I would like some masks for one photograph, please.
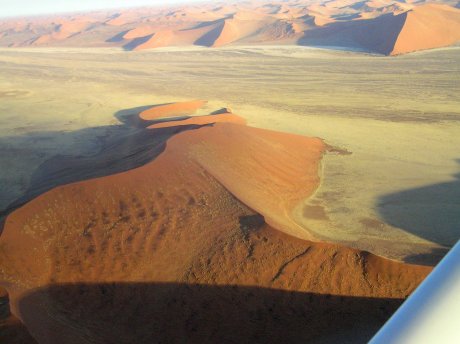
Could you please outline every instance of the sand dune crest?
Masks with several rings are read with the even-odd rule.
[[[139,117],[143,120],[154,120],[167,117],[174,117],[187,115],[195,113],[199,109],[207,103],[206,101],[197,100],[195,101],[174,103],[156,106],[153,107],[140,113]]]
[[[8,289],[13,313],[22,320],[40,344],[130,342],[147,343],[156,340],[199,342],[218,342],[235,335],[235,340],[256,336],[263,327],[270,325],[271,333],[263,342],[277,342],[286,335],[309,340],[345,330],[359,319],[367,324],[359,332],[366,340],[427,274],[431,268],[392,262],[365,252],[335,245],[306,241],[295,237],[309,237],[309,232],[296,226],[289,217],[294,204],[312,193],[319,183],[318,168],[325,146],[322,140],[247,127],[242,119],[226,110],[214,115],[187,118],[153,125],[157,131],[175,129],[179,132],[169,139],[163,152],[154,160],[141,167],[113,175],[57,187],[31,201],[8,216],[0,241],[0,284]],[[144,120],[189,114],[204,105],[204,100],[156,106],[140,114]],[[225,320],[228,330],[219,327],[225,314],[234,314],[235,301],[240,314]],[[289,330],[280,322],[278,312],[289,315]],[[221,305],[218,312],[204,300]],[[243,333],[234,330],[243,324],[237,319],[244,319]],[[189,327],[190,319],[195,319],[195,330]],[[269,300],[277,299],[275,307]]]

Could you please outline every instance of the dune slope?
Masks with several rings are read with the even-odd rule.
[[[22,320],[39,343],[125,343],[174,342],[211,343],[231,340],[240,342],[335,341],[339,338],[366,341],[427,274],[430,268],[389,261],[365,252],[336,245],[301,240],[309,233],[292,225],[289,214],[295,203],[313,192],[319,183],[318,166],[325,146],[322,140],[245,127],[236,115],[227,113],[196,118],[197,123],[171,138],[162,154],[142,167],[114,175],[61,186],[43,194],[12,213],[7,219],[0,241],[0,283],[9,291],[12,312]],[[164,105],[147,110],[146,118],[170,117],[195,111],[199,105],[193,102]],[[176,120],[155,130],[174,131],[181,120]]]
[[[313,45],[335,47],[339,47],[351,49],[356,49],[388,55],[393,51],[395,42],[405,22],[406,14],[393,15],[392,13],[371,19],[330,23],[325,26],[306,32],[299,42],[304,45]]]
[[[142,120],[154,120],[167,117],[176,117],[195,113],[199,109],[206,103],[206,101],[196,100],[195,101],[183,102],[174,103],[155,106],[141,112],[139,116]]]
[[[460,40],[460,10],[447,5],[431,4],[416,7],[407,13],[405,23],[395,43],[394,48],[391,53],[392,55],[408,53],[413,51],[429,49],[448,46]]]

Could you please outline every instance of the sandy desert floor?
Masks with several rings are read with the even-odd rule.
[[[56,163],[64,156],[90,156],[132,130],[119,127],[124,115],[139,107],[182,100],[204,99],[209,101],[202,113],[227,105],[251,126],[321,138],[332,147],[323,159],[321,184],[313,197],[298,204],[294,220],[308,232],[325,241],[341,243],[393,259],[432,265],[458,239],[460,224],[460,150],[460,48],[441,49],[393,58],[299,47],[273,47],[240,47],[213,49],[195,48],[167,48],[135,53],[112,49],[92,49],[30,48],[0,50],[0,166],[0,207],[3,213],[44,191],[45,164]],[[134,166],[120,166],[121,171]],[[57,185],[63,181],[56,176]]]

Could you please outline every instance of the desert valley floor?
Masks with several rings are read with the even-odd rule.
[[[136,342],[142,342],[157,327],[131,327],[134,319],[117,320],[117,332],[108,325],[112,320],[102,310],[138,312],[131,295],[162,308],[172,325],[161,329],[167,339],[174,334],[185,323],[190,342],[219,342],[224,334],[236,342],[276,342],[280,340],[323,342],[352,341],[366,341],[458,239],[460,224],[460,47],[451,47],[393,57],[293,46],[242,46],[211,49],[198,47],[162,48],[150,51],[127,52],[116,48],[0,48],[0,208],[4,231],[0,244],[0,276],[9,283],[12,310],[16,309],[35,338],[47,338],[53,343],[103,343],[114,337],[127,344],[126,331],[134,330]],[[255,332],[247,323],[257,322],[259,309],[270,310],[272,331]],[[145,228],[144,216],[153,218],[170,213],[170,219],[157,227],[154,238]],[[124,228],[109,238],[96,228],[114,222]],[[219,320],[236,317],[244,304],[244,316],[219,332]],[[300,334],[296,325],[309,320],[311,332]],[[104,206],[92,208],[92,197],[102,197]],[[366,325],[350,330],[350,324],[368,318]],[[99,266],[78,257],[98,256]],[[161,317],[155,308],[146,312],[152,320]],[[139,232],[123,227],[128,218]],[[304,301],[311,305],[306,315],[299,305]],[[155,261],[155,272],[145,268],[148,261]],[[79,305],[65,295],[79,295]],[[327,335],[324,329],[331,326],[338,331]],[[198,318],[193,310],[208,309]],[[85,228],[83,234],[72,231],[79,226]],[[120,304],[108,306],[109,300],[117,300]],[[204,219],[199,228],[195,215]],[[202,337],[202,323],[209,324]],[[82,209],[72,206],[77,198]],[[176,244],[177,256],[169,249]],[[231,262],[240,268],[232,272]],[[288,313],[292,322],[282,318]],[[118,212],[109,212],[113,204]],[[153,120],[148,127],[141,123]]]
[[[6,50],[0,52],[1,96],[0,143],[2,148],[0,185],[2,189],[0,208],[4,211],[27,194],[40,193],[39,176],[44,163],[57,156],[92,156],[105,144],[115,144],[130,126],[119,127],[124,115],[136,112],[136,108],[197,99],[208,101],[201,115],[227,106],[246,120],[249,126],[321,138],[333,149],[323,157],[321,172],[321,185],[316,192],[297,208],[295,218],[299,225],[326,241],[340,242],[394,259],[423,263],[432,253],[441,252],[458,240],[458,212],[460,160],[460,117],[458,105],[460,101],[460,48],[448,48],[391,58],[298,47],[273,47],[245,48],[237,47],[212,50],[201,48],[169,48],[146,52],[128,53],[110,49],[67,49],[57,48]]]

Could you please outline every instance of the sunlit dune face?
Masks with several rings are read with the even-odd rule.
[[[139,117],[144,120],[152,120],[169,117],[176,117],[194,113],[204,105],[206,101],[197,100],[195,101],[186,102],[178,103],[174,103],[156,106],[153,107],[140,113]]]
[[[225,109],[203,116],[190,116],[207,102],[203,100],[155,106],[141,113],[144,120],[154,123],[144,130],[154,133],[165,131],[174,133],[159,156],[143,166],[125,172],[58,187],[38,197],[8,216],[0,242],[1,283],[9,290],[12,310],[25,324],[39,343],[124,342],[148,343],[152,338],[215,342],[230,338],[259,336],[261,327],[271,323],[273,333],[264,342],[278,342],[282,336],[295,336],[306,340],[329,333],[326,328],[340,331],[348,327],[350,319],[365,319],[368,330],[362,332],[363,338],[370,336],[427,274],[431,268],[393,262],[365,252],[337,245],[307,241],[311,234],[294,223],[291,212],[299,201],[312,194],[319,184],[318,168],[325,146],[323,140],[247,127],[242,118]],[[286,311],[290,312],[287,330],[283,321],[275,320]],[[225,320],[229,328],[219,329],[224,318],[237,312],[237,316]],[[191,317],[196,319],[195,330],[187,328]],[[157,120],[183,115],[187,117],[161,122]],[[184,332],[177,333],[177,328],[185,328]],[[342,313],[352,314],[343,318]]]

